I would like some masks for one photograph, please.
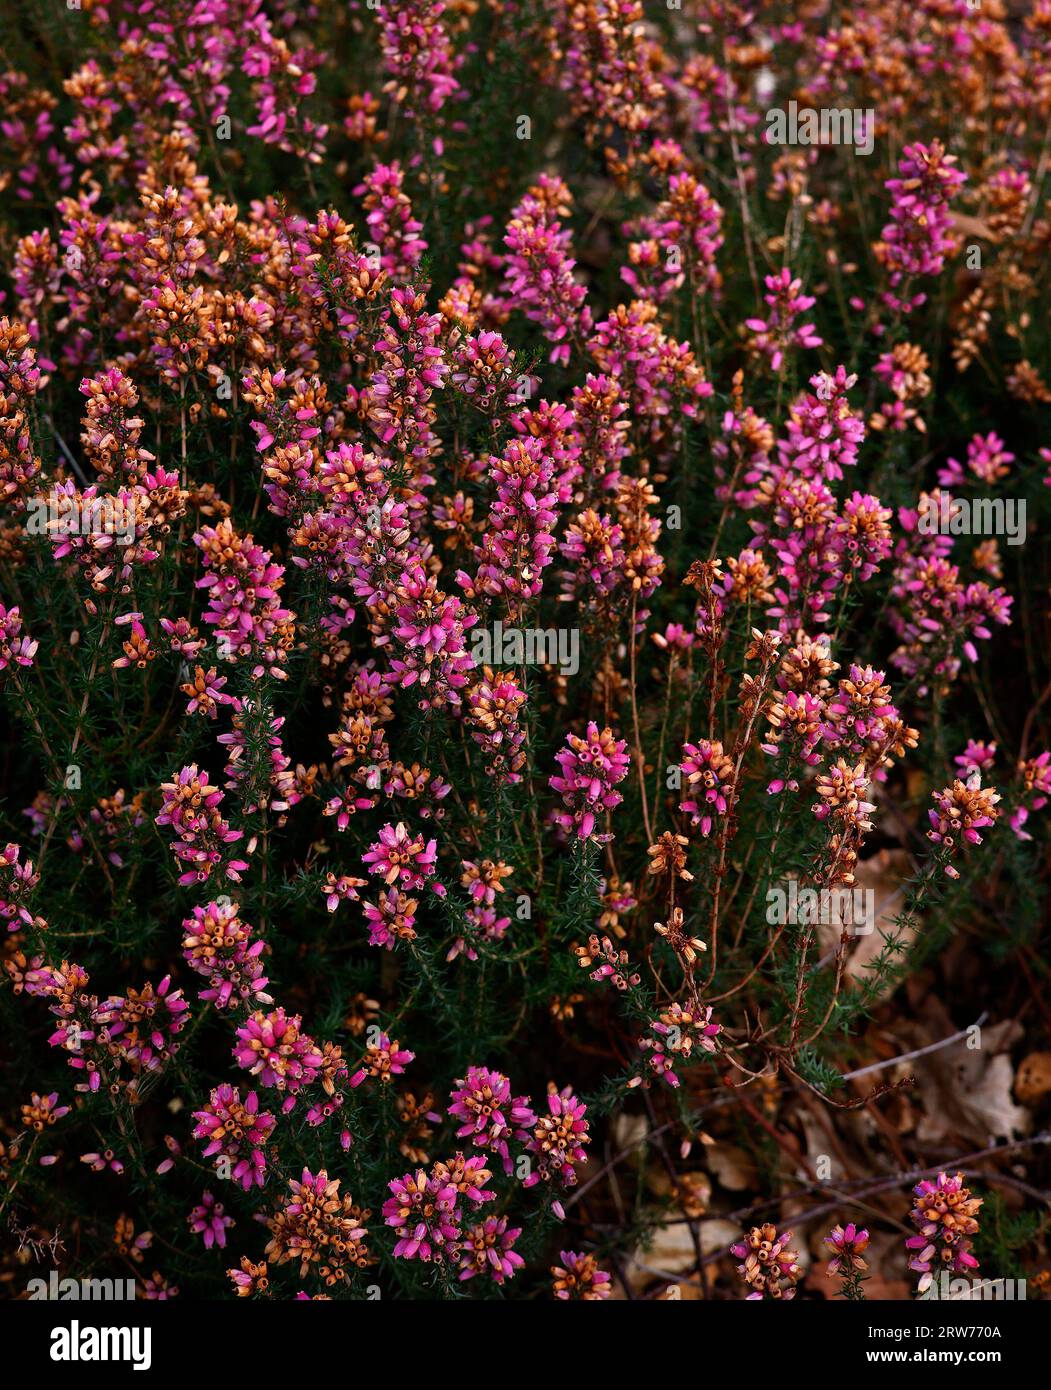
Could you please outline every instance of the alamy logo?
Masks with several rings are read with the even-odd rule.
[[[132,1278],[115,1279],[69,1278],[59,1278],[57,1271],[51,1270],[47,1280],[41,1277],[30,1279],[27,1286],[29,1300],[72,1301],[123,1301],[136,1299],[136,1280]]]
[[[919,510],[917,529],[922,534],[934,534],[1005,537],[1007,545],[1016,546],[1022,544],[1026,538],[1026,498],[968,498],[939,493],[935,507],[933,497],[925,497]]]
[[[802,145],[852,145],[860,156],[869,156],[874,148],[875,124],[875,109],[829,108],[801,108],[794,100],[789,102],[787,108],[773,108],[767,111],[767,143],[773,146]]]
[[[35,497],[28,500],[26,510],[26,532],[31,535],[48,535],[55,539],[70,535],[79,536],[112,537],[112,543],[126,547],[134,542],[136,531],[136,512],[134,507],[108,495],[90,497],[53,490],[47,497]]]
[[[150,1369],[152,1362],[152,1329],[148,1327],[85,1327],[75,1320],[67,1327],[57,1327],[52,1330],[50,1356],[52,1361],[65,1362],[130,1361],[135,1371]]]
[[[769,888],[766,895],[768,923],[774,925],[828,925],[838,927],[850,935],[859,936],[871,934],[874,930],[875,918],[874,891],[870,889],[850,888],[824,888],[800,887],[796,879],[789,879],[786,887]]]
[[[953,1277],[947,1272],[940,1272],[919,1297],[925,1300],[976,1301],[1013,1301],[1027,1299],[1026,1280]]]
[[[496,668],[526,665],[556,666],[566,675],[573,676],[579,671],[579,631],[575,629],[522,629],[506,627],[498,620],[491,629],[482,627],[474,629],[471,634],[472,656],[476,665]]]

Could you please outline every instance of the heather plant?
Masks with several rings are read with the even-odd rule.
[[[98,0],[9,3],[0,76],[0,712],[5,740],[0,826],[0,991],[5,1057],[0,1105],[0,1274],[14,1297],[42,1267],[76,1278],[133,1276],[141,1298],[579,1299],[700,1297],[925,1296],[938,1272],[1038,1273],[1046,1260],[1046,1108],[1045,901],[1051,722],[1047,280],[1051,245],[1051,6],[926,0],[909,7],[582,0],[378,0]],[[989,1062],[984,1105],[961,1106],[933,1061],[957,1045]],[[869,893],[878,908],[843,919],[843,896]]]

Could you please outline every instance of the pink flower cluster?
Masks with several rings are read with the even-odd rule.
[[[589,721],[585,737],[567,734],[567,747],[555,756],[561,772],[549,779],[551,787],[561,794],[565,810],[553,812],[552,820],[567,834],[574,834],[580,840],[604,843],[613,837],[609,834],[595,834],[596,819],[603,812],[609,812],[623,800],[622,796],[614,787],[627,776],[629,764],[625,740],[617,739],[608,727],[600,732],[595,721]]]
[[[905,146],[899,164],[899,177],[887,180],[886,187],[892,198],[891,221],[883,228],[881,258],[888,269],[891,291],[895,292],[915,276],[933,276],[941,272],[947,256],[954,248],[948,204],[966,180],[966,175],[956,167],[956,157],[947,153],[939,141],[935,140],[928,146],[919,141]],[[886,298],[890,306],[908,312],[921,305],[925,297],[922,293],[903,299],[898,293],[887,293]]]
[[[261,1109],[257,1091],[247,1091],[243,1100],[238,1089],[225,1083],[212,1090],[208,1105],[193,1114],[196,1122],[194,1137],[205,1141],[204,1157],[223,1160],[231,1178],[246,1190],[264,1184],[266,1172],[265,1150],[276,1124],[274,1116]]]
[[[179,876],[180,885],[203,883],[217,870],[233,881],[239,881],[241,873],[248,868],[247,861],[228,857],[226,847],[240,840],[243,832],[232,829],[219,810],[225,794],[209,782],[207,775],[192,764],[182,769],[173,782],[162,784],[162,808],[156,819],[156,824],[170,827],[176,837],[171,850],[180,861],[194,866]]]
[[[261,940],[252,941],[252,929],[238,917],[238,904],[213,902],[192,908],[192,916],[184,920],[183,954],[189,966],[206,980],[206,988],[199,991],[199,998],[215,1004],[218,1009],[273,1003],[272,998],[264,992],[267,981],[260,958],[266,944]]]

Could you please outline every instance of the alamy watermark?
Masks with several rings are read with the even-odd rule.
[[[91,498],[78,494],[71,495],[60,491],[53,491],[46,497],[35,497],[28,500],[26,510],[26,532],[30,535],[47,535],[55,539],[66,535],[85,536],[111,536],[115,544],[126,547],[134,542],[136,531],[136,510],[117,498],[102,494]]]
[[[27,1286],[29,1301],[134,1301],[136,1297],[136,1280],[132,1278],[60,1278],[56,1270],[51,1270],[47,1279],[38,1276],[29,1280]]]
[[[771,888],[766,893],[767,922],[772,925],[823,925],[837,927],[849,935],[860,936],[872,934],[875,924],[874,890],[854,887],[818,888],[800,886],[796,879],[788,879],[784,887]]]
[[[953,1276],[944,1271],[937,1275],[919,1297],[924,1300],[975,1301],[1014,1301],[1027,1299],[1026,1280],[971,1278]]]
[[[789,102],[787,108],[772,108],[766,112],[767,129],[766,134],[767,143],[773,146],[845,145],[854,147],[858,155],[867,156],[873,152],[875,135],[875,109],[801,107],[794,100]]]
[[[471,653],[476,665],[496,668],[527,665],[554,666],[570,677],[578,673],[579,667],[579,629],[551,628],[547,629],[506,627],[498,619],[491,628],[477,627],[471,631]]]
[[[130,1361],[135,1371],[151,1369],[152,1361],[152,1329],[148,1327],[103,1327],[83,1326],[75,1320],[67,1327],[55,1327],[51,1333],[50,1360],[58,1362]]]
[[[1022,544],[1026,538],[1026,498],[967,498],[938,493],[936,506],[935,499],[929,496],[924,498],[919,509],[917,528],[921,534],[929,535],[933,534],[1004,537],[1008,545],[1015,546]]]

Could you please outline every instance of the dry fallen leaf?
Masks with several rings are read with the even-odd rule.
[[[1019,1065],[1015,1080],[1015,1097],[1023,1104],[1032,1106],[1051,1090],[1051,1052],[1034,1052],[1025,1057]]]
[[[1027,1133],[1031,1122],[1029,1112],[1014,1103],[1011,1093],[1015,1072],[1007,1049],[1023,1034],[1017,1020],[1005,1020],[997,1024],[983,1026],[979,1032],[907,1064],[916,1076],[924,1112],[916,1133],[921,1142],[937,1142],[953,1137],[982,1146],[995,1140]],[[928,1043],[952,1035],[957,1029],[941,1003],[930,995],[925,1005],[927,1017],[923,1020]],[[973,1041],[981,1046],[968,1046]]]
[[[988,241],[995,242],[998,238],[989,226],[983,219],[957,211],[950,211],[950,218],[955,230],[966,236],[973,237]]]
[[[639,1291],[652,1285],[661,1275],[672,1276],[694,1269],[697,1257],[694,1242],[687,1223],[670,1217],[668,1224],[657,1227],[648,1246],[637,1250],[625,1265],[625,1275],[633,1290]],[[703,1256],[724,1251],[741,1236],[740,1227],[721,1219],[700,1222],[697,1228]],[[697,1296],[685,1283],[680,1291],[683,1298]],[[690,1280],[697,1280],[694,1272],[688,1276]]]
[[[871,977],[870,966],[885,946],[887,938],[897,938],[908,948],[916,937],[916,929],[911,926],[900,929],[894,923],[902,909],[904,897],[903,884],[911,872],[911,859],[905,851],[896,849],[883,849],[870,858],[859,862],[855,868],[856,889],[872,891],[873,931],[859,937],[846,948],[850,952],[845,971],[845,978],[867,984]],[[839,943],[840,931],[835,925],[819,926],[819,940],[823,954],[834,951]],[[890,993],[896,986],[890,980],[883,992]]]
[[[752,1158],[741,1148],[716,1142],[706,1150],[706,1157],[712,1173],[723,1187],[730,1191],[744,1191],[755,1187],[758,1181],[758,1170]]]

